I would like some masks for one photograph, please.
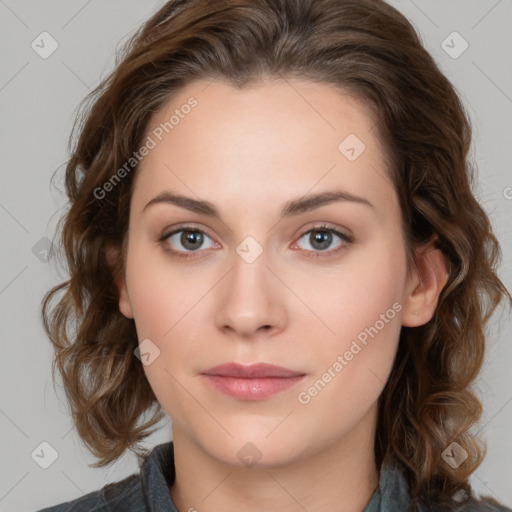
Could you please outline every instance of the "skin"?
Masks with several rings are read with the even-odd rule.
[[[407,268],[399,201],[385,171],[384,153],[370,112],[357,100],[330,86],[296,79],[263,81],[239,91],[219,80],[190,83],[152,117],[147,135],[193,95],[199,103],[142,161],[135,178],[130,211],[125,273],[118,281],[120,312],[135,320],[139,341],[150,339],[161,353],[144,371],[160,404],[173,421],[176,479],[169,492],[180,511],[322,511],[342,508],[346,512],[362,512],[378,485],[379,472],[374,459],[377,401],[390,374],[402,326],[421,326],[432,317],[447,276],[444,258],[431,244],[417,251],[418,268]],[[244,401],[221,394],[208,384],[201,371],[232,360],[241,363],[268,362],[306,374],[301,383],[263,401]],[[299,402],[298,396],[322,376],[365,328],[373,325],[396,302],[402,308],[307,405]],[[373,207],[349,201],[335,202],[282,220],[279,215],[284,202],[310,194],[341,189],[369,200]],[[221,211],[221,221],[168,203],[157,203],[142,211],[147,203],[164,189],[211,202]],[[207,233],[194,251],[180,243],[180,234],[159,242],[161,235],[190,223]],[[350,134],[355,134],[367,147],[355,161],[349,161],[337,147]],[[324,224],[354,237],[350,244],[334,234],[323,250],[310,230]],[[250,235],[264,251],[250,264],[235,249]],[[236,454],[250,441],[262,455],[257,464],[247,467]],[[174,257],[166,248],[194,256],[189,259]]]

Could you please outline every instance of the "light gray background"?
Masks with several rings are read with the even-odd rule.
[[[86,465],[96,461],[79,440],[68,415],[63,391],[55,392],[51,380],[52,348],[42,329],[39,313],[42,294],[60,280],[55,259],[44,263],[45,237],[52,240],[57,220],[65,203],[62,184],[63,166],[67,159],[66,146],[77,104],[113,66],[115,50],[163,2],[154,0],[47,0],[0,0],[0,43],[2,59],[0,69],[1,153],[0,226],[2,236],[0,273],[1,383],[0,410],[0,512],[26,512],[73,499],[139,470],[134,456],[128,454],[111,467],[95,470]],[[508,288],[512,290],[512,232],[510,228],[512,201],[512,79],[510,55],[512,48],[512,0],[392,0],[394,4],[416,25],[426,46],[457,89],[468,109],[474,126],[473,153],[479,167],[479,184],[476,194],[491,217],[503,250],[503,262],[498,273]],[[490,323],[486,362],[477,387],[486,407],[481,425],[488,448],[487,458],[470,479],[477,493],[492,494],[511,507],[512,433],[512,355],[510,314],[501,307]],[[459,58],[450,57],[441,44],[454,30],[460,33],[470,46]],[[52,55],[44,60],[30,46],[43,31],[49,32],[59,45]],[[58,452],[58,457],[48,469],[42,469],[30,455],[45,440]],[[167,417],[160,431],[148,440],[148,448],[171,439],[170,423]],[[58,190],[49,186],[51,174],[59,167]],[[452,53],[461,49],[461,40],[448,38]]]

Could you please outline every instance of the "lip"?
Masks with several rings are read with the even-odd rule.
[[[202,373],[206,380],[214,389],[232,397],[242,400],[263,400],[278,393],[290,388],[302,380],[305,374],[282,367],[265,363],[260,363],[245,365],[234,363],[227,363],[208,369]]]
[[[204,375],[241,378],[249,379],[270,378],[283,378],[296,377],[303,374],[302,373],[293,371],[283,367],[265,363],[258,363],[246,365],[233,362],[219,365],[209,369],[203,372]]]

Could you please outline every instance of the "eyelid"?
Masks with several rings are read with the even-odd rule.
[[[301,234],[294,237],[298,240],[307,233],[314,230],[323,230],[335,232],[341,236],[346,238],[351,241],[354,241],[353,233],[350,229],[334,224],[327,222],[317,221],[319,222],[313,222],[303,228],[298,232]]]
[[[215,237],[210,234],[208,228],[203,227],[202,225],[197,224],[193,223],[188,223],[181,225],[177,225],[166,228],[163,231],[161,237],[159,237],[159,241],[163,240],[176,233],[182,231],[197,231],[205,234],[214,241]]]

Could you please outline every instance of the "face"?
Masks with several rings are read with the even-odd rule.
[[[298,80],[263,82],[241,91],[218,80],[193,82],[152,117],[146,136],[147,150],[135,177],[130,212],[125,277],[120,286],[120,309],[126,317],[134,318],[142,352],[148,353],[144,370],[158,400],[172,420],[174,430],[205,453],[225,463],[241,465],[246,454],[269,466],[290,462],[317,453],[333,444],[346,442],[355,431],[374,428],[377,402],[391,371],[407,301],[415,282],[408,277],[398,198],[385,172],[384,154],[370,114],[360,102],[328,86]],[[331,201],[310,201],[308,197],[331,193]],[[278,369],[260,366],[248,373],[247,366],[261,363],[282,367]],[[230,362],[243,366],[216,369]],[[191,198],[179,202],[175,196]]]

